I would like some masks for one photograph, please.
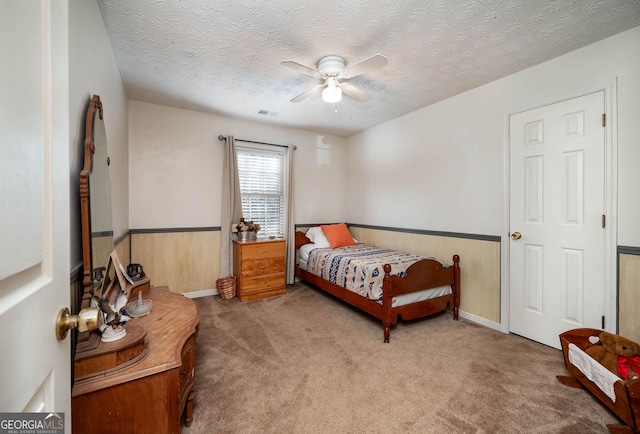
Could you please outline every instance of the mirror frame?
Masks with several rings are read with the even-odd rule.
[[[95,153],[94,132],[94,123],[96,111],[100,119],[103,119],[103,110],[102,103],[98,95],[94,95],[90,101],[86,115],[84,147],[84,163],[83,168],[80,173],[80,196],[81,218],[82,245],[83,265],[83,292],[81,302],[81,308],[89,307],[92,294],[92,268],[91,245],[91,229],[89,199],[89,177],[92,167],[93,154]]]

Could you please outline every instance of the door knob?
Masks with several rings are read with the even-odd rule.
[[[76,315],[70,315],[69,309],[65,307],[59,311],[56,322],[56,336],[58,340],[63,340],[67,335],[68,330],[77,328],[81,332],[89,331],[98,329],[101,324],[103,317],[99,308],[87,308],[83,309]]]
[[[520,232],[515,232],[511,234],[511,238],[514,240],[517,240],[521,238],[522,236]]]

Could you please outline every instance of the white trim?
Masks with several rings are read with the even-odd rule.
[[[208,290],[197,291],[185,293],[181,293],[186,297],[192,299],[199,298],[207,296],[210,296],[219,295],[219,291],[216,289],[206,289]]]
[[[605,206],[603,212],[607,217],[607,222],[604,233],[605,242],[604,253],[605,259],[604,274],[605,286],[603,290],[604,304],[604,313],[607,318],[604,330],[617,333],[617,256],[617,175],[618,171],[617,158],[617,76],[603,81],[531,102],[504,111],[504,145],[503,150],[504,160],[503,234],[501,240],[501,319],[500,330],[506,333],[510,331],[509,317],[510,293],[509,271],[510,245],[509,239],[510,205],[509,201],[510,193],[509,175],[510,171],[510,143],[509,134],[510,116],[515,114],[601,91],[604,92],[605,105],[604,109],[607,117],[605,132]]]
[[[617,78],[612,78],[605,86],[605,112],[607,116],[605,131],[605,204],[604,214],[608,217],[604,234],[605,238],[605,262],[604,266],[605,280],[605,299],[604,308],[605,314],[608,319],[605,323],[605,330],[614,333],[618,333],[617,305],[618,307],[617,274],[617,250],[618,202],[617,198],[618,186],[617,182],[618,172],[617,111]],[[608,288],[610,292],[607,297],[606,291]]]
[[[459,317],[464,319],[486,327],[500,332],[508,333],[508,330],[504,331],[501,324],[473,314],[460,310],[459,311]]]
[[[509,321],[510,315],[510,283],[509,279],[510,273],[510,245],[509,241],[510,223],[510,204],[509,200],[510,196],[510,116],[515,113],[509,111],[504,114],[503,128],[504,132],[503,141],[504,145],[503,154],[503,165],[504,169],[503,184],[503,200],[504,206],[501,238],[500,279],[500,331],[506,333],[510,333],[510,325]]]

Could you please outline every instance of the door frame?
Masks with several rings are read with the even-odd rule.
[[[504,204],[501,240],[501,278],[500,332],[510,333],[510,241],[509,233],[510,215],[510,116],[519,113],[557,103],[601,91],[604,91],[605,111],[607,116],[605,130],[605,183],[604,190],[606,223],[604,237],[604,265],[605,287],[603,291],[604,303],[604,313],[606,317],[605,330],[616,333],[618,329],[618,314],[617,268],[616,252],[617,238],[617,169],[617,76],[613,78],[559,94],[526,103],[506,110],[503,119],[504,131],[503,144],[503,164],[504,168],[503,181],[504,188],[503,199]]]

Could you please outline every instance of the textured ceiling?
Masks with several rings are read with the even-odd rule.
[[[131,99],[225,115],[262,122],[342,135],[348,135],[484,84],[636,26],[640,25],[640,0],[332,0],[98,0],[127,93]],[[359,103],[345,97],[337,104],[326,104],[318,94],[297,104],[288,101],[318,83],[317,79],[281,66],[281,60],[292,60],[314,68],[320,57],[333,54],[343,56],[348,66],[376,54],[383,54],[389,61],[386,67],[353,78],[349,81],[372,96],[367,103]],[[261,110],[270,111],[265,115],[257,114]]]

